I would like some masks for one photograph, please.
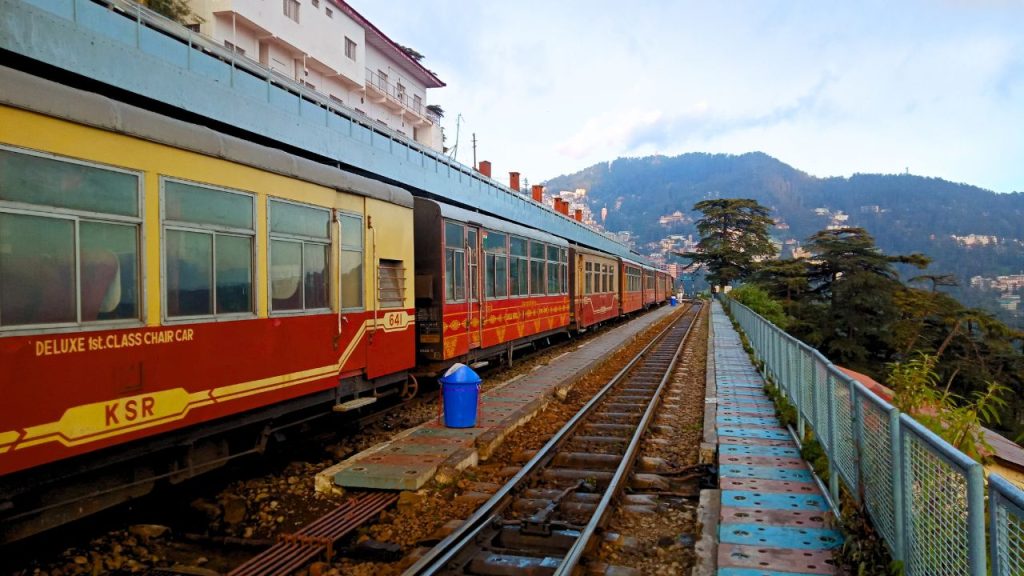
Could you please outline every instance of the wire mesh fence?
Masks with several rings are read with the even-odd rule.
[[[906,576],[1012,576],[1024,575],[1024,491],[992,472],[987,483],[989,499],[989,523],[986,535],[985,502],[986,483],[982,466],[834,366],[817,351],[798,341],[739,303],[726,300],[730,313],[748,337],[756,357],[764,363],[763,371],[797,409],[799,424],[813,430],[829,460],[830,470],[857,502],[862,503],[895,558],[903,561]],[[834,481],[833,490],[838,490],[838,481]]]

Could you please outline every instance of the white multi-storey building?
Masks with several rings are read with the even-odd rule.
[[[331,99],[436,150],[442,151],[442,137],[439,117],[427,109],[427,89],[443,87],[444,83],[350,6],[341,0],[190,0],[191,9],[202,19],[198,31],[226,47],[308,87],[327,95]]]

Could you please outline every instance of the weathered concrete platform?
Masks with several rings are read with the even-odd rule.
[[[325,491],[336,485],[344,487],[407,490],[418,489],[436,476],[443,480],[443,475],[475,465],[494,451],[508,433],[527,422],[549,402],[566,391],[593,368],[645,329],[682,308],[664,306],[611,329],[527,374],[507,381],[483,394],[475,428],[448,429],[437,419],[403,432],[389,441],[373,447],[321,472],[316,479],[317,490]]]
[[[714,301],[712,311],[712,339],[717,406],[715,420],[718,444],[720,503],[718,521],[717,574],[721,576],[781,576],[836,573],[831,554],[842,542],[840,533],[834,529],[834,518],[825,499],[788,431],[779,425],[772,402],[763,391],[764,381],[743,350],[739,336],[719,303]]]

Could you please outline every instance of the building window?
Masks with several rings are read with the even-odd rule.
[[[200,23],[193,23],[189,24],[186,24],[185,27],[186,28],[192,32],[199,33],[200,31]]]
[[[399,82],[396,86],[396,95],[397,99],[404,102],[405,94],[405,89],[404,85]]]
[[[299,12],[300,4],[298,0],[283,0],[283,7],[284,15],[289,18],[298,23],[299,21]]]
[[[245,55],[245,50],[241,48],[226,40],[224,42],[225,46],[228,50],[240,55]]]
[[[325,7],[326,15],[329,18],[333,18],[333,10],[329,7]]]
[[[354,41],[347,37],[345,39],[345,56],[354,61],[356,60],[357,45]]]
[[[485,296],[489,298],[503,298],[507,296],[507,285],[508,283],[506,234],[494,232],[487,232],[483,239],[483,249],[485,261]]]
[[[512,236],[510,239],[510,258],[509,262],[510,282],[510,290],[509,292],[511,296],[527,296],[529,293],[529,261],[527,256],[528,244],[528,240]]]
[[[314,8],[319,8],[320,3],[319,0],[311,0],[311,3]]]
[[[270,284],[271,310],[275,312],[288,311],[298,311],[329,308],[329,273],[328,268],[330,241],[330,210],[310,207],[277,200],[269,200],[270,259]]]
[[[140,319],[140,179],[138,175],[59,159],[0,149],[0,255],[0,327],[29,327]]]
[[[532,295],[544,295],[545,286],[544,282],[545,256],[545,244],[531,241],[530,246],[530,291]]]
[[[381,308],[400,308],[404,307],[405,285],[405,270],[402,261],[396,260],[386,260],[382,259],[379,264],[378,279],[378,295]]]
[[[422,98],[418,95],[413,95],[413,108],[417,113],[421,113],[422,109]]]
[[[465,234],[464,227],[460,224],[446,221],[444,230],[445,234],[445,297],[447,302],[460,302],[465,300]]]
[[[363,221],[361,216],[344,214],[339,214],[338,218],[341,228],[341,251],[340,255],[341,275],[341,300],[343,309],[363,309],[363,264],[364,260],[363,253],[364,242]]]
[[[168,317],[190,317],[253,313],[253,269],[254,199],[251,195],[165,179],[163,183],[164,199],[164,233],[166,312]]]

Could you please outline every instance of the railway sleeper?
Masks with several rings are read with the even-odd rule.
[[[631,436],[636,429],[636,425],[605,423],[586,423],[582,428],[587,434],[604,435],[626,437]]]
[[[542,472],[542,478],[557,485],[565,485],[582,480],[595,483],[597,487],[602,489],[607,487],[613,476],[614,472],[603,470],[577,469],[560,468],[548,468]]]
[[[469,573],[484,576],[514,576],[518,575],[533,576],[544,576],[553,574],[561,563],[561,558],[543,557],[532,557],[483,551],[476,554],[470,561],[467,567]]]
[[[631,412],[607,411],[601,410],[594,413],[595,417],[603,420],[607,420],[631,422],[637,422],[642,415],[641,413]]]
[[[602,409],[610,411],[623,412],[629,413],[638,412],[642,413],[646,408],[649,402],[649,397],[643,397],[633,402],[629,402],[623,401],[621,397],[616,397],[614,402],[608,402],[602,405]]]
[[[584,452],[560,452],[553,458],[552,463],[553,466],[568,468],[581,468],[603,470],[615,470],[622,460],[622,455],[592,453]]]

